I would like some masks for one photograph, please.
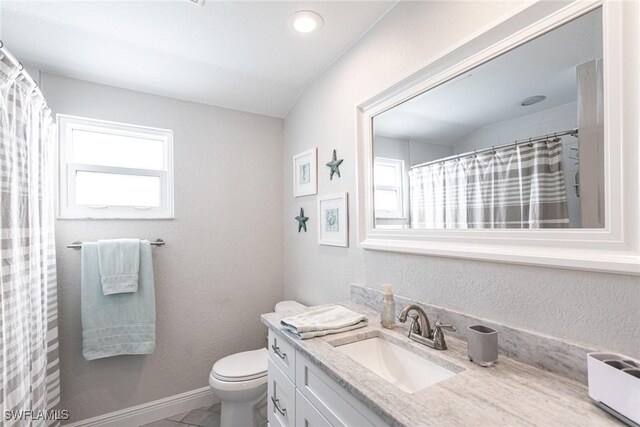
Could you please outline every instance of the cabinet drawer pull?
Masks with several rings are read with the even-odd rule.
[[[276,398],[272,396],[271,398],[272,402],[273,403],[275,408],[282,416],[286,416],[287,410],[279,407],[279,399],[274,399]]]
[[[284,362],[287,357],[286,353],[282,353],[280,350],[280,347],[276,346],[274,341],[274,343],[271,347],[275,354],[279,357],[280,357]]]

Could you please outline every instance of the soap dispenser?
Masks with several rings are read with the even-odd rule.
[[[384,328],[391,329],[395,329],[395,303],[393,298],[392,285],[390,284],[383,284],[383,299],[381,313],[381,324]]]

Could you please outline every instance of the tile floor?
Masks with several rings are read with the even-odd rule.
[[[220,402],[208,408],[206,407],[197,409],[184,413],[175,415],[168,418],[147,424],[141,427],[211,427],[220,427]]]

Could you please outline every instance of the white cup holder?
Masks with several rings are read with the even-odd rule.
[[[625,373],[636,377],[640,379],[640,370],[637,366],[638,364],[631,360],[604,360],[603,362],[608,365],[620,370]]]
[[[640,362],[627,356],[611,353],[589,353],[587,357],[588,365],[588,372],[589,394],[600,406],[629,425],[640,424],[640,376]]]
[[[635,377],[640,379],[640,369],[632,368],[623,368],[622,371]]]

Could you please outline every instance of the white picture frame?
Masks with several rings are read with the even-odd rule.
[[[348,192],[318,197],[318,243],[321,245],[348,247],[349,224],[348,215]]]
[[[293,193],[294,197],[299,197],[317,194],[317,147],[316,147],[293,156]]]

